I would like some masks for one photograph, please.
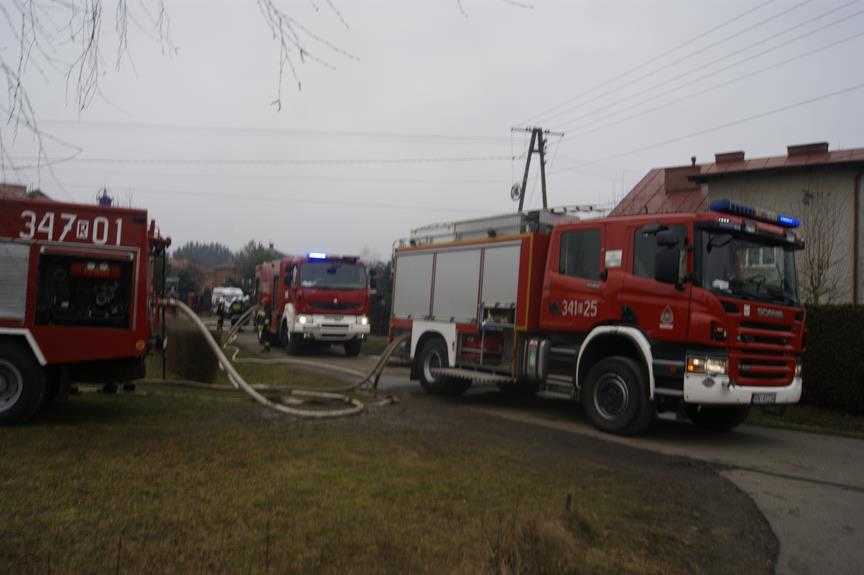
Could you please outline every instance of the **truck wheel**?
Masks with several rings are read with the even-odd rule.
[[[595,427],[606,432],[623,435],[634,435],[645,431],[653,421],[655,415],[654,404],[648,399],[647,389],[642,371],[635,361],[625,357],[615,356],[602,359],[589,371],[586,382],[581,391],[581,398],[586,415]]]
[[[449,366],[446,342],[436,337],[425,342],[416,358],[421,387],[428,393],[434,394],[458,396],[465,392],[471,385],[470,380],[456,379],[432,374],[431,370],[437,367],[445,367]]]
[[[358,337],[356,337],[344,343],[345,353],[347,357],[354,357],[358,356],[362,348],[363,340]]]
[[[747,419],[750,410],[750,406],[710,406],[695,404],[685,404],[685,410],[688,416],[695,425],[701,428],[721,432],[729,431],[741,424]]]
[[[0,343],[0,424],[20,423],[32,417],[42,404],[46,391],[45,374],[30,352],[18,345],[6,343]]]
[[[301,349],[297,338],[288,332],[287,328],[287,324],[283,323],[280,327],[279,338],[280,343],[287,355],[297,355]]]

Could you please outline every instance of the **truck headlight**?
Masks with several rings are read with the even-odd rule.
[[[306,324],[308,321],[308,317],[304,315],[300,315],[299,317],[298,315],[298,322],[301,324]]]
[[[363,326],[369,325],[368,324],[368,317],[366,316],[360,316],[358,319],[358,323]]]
[[[713,375],[726,375],[728,367],[728,359],[724,357],[708,356],[697,356],[693,355],[687,357],[686,371],[689,373]]]

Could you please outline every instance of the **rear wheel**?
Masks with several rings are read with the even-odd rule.
[[[694,404],[685,404],[685,410],[688,416],[694,424],[701,428],[716,431],[729,431],[741,424],[747,419],[750,409],[750,405],[740,406],[710,406]]]
[[[347,357],[354,357],[358,356],[362,347],[363,341],[360,337],[356,337],[344,343],[344,347],[345,353]]]
[[[0,424],[9,424],[23,422],[33,416],[42,404],[46,393],[46,382],[44,372],[28,350],[16,344],[0,343]]]
[[[471,385],[470,380],[450,378],[432,373],[435,368],[443,368],[449,366],[446,343],[438,337],[428,340],[423,344],[417,357],[419,377],[421,386],[427,393],[446,395],[459,395],[465,392]]]
[[[645,431],[653,421],[655,415],[654,404],[649,400],[643,372],[638,363],[627,357],[614,356],[601,360],[589,371],[586,382],[581,391],[581,398],[586,415],[595,427],[606,432],[623,435],[634,435]]]

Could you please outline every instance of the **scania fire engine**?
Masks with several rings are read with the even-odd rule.
[[[581,401],[588,419],[600,430],[624,434],[641,433],[661,411],[685,412],[697,425],[726,430],[744,421],[751,405],[797,403],[802,393],[801,355],[804,343],[804,310],[798,299],[795,254],[804,244],[792,229],[799,224],[794,218],[719,200],[707,212],[618,217],[579,220],[565,212],[547,209],[420,228],[394,251],[395,273],[391,336],[410,332],[411,375],[430,393],[461,394],[474,382],[494,383],[513,394],[542,392]]]
[[[0,200],[0,423],[25,421],[62,391],[67,381],[123,382],[143,377],[144,358],[150,344],[155,320],[155,300],[152,296],[152,257],[163,255],[170,241],[159,238],[153,223],[148,227],[147,211],[24,199]]]
[[[357,356],[370,331],[368,318],[369,294],[367,273],[364,265],[356,256],[337,256],[320,253],[311,253],[305,256],[291,256],[256,266],[256,297],[260,308],[256,322],[260,341],[264,343],[277,342],[289,353],[297,352],[308,346],[316,344],[342,344],[348,356]]]

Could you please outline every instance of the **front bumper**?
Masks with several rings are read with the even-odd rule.
[[[747,405],[754,404],[753,394],[774,394],[772,404],[793,404],[799,402],[802,392],[803,379],[795,376],[789,386],[779,387],[757,386],[739,386],[731,384],[729,376],[708,376],[704,374],[689,374],[685,374],[683,391],[685,403],[713,405]],[[705,385],[706,378],[714,380],[710,386]]]
[[[317,314],[313,315],[305,315],[307,322],[302,324],[295,320],[293,333],[300,335],[307,340],[331,342],[345,342],[357,338],[366,338],[370,332],[370,327],[368,323],[364,325],[358,321],[358,316],[333,316]]]

